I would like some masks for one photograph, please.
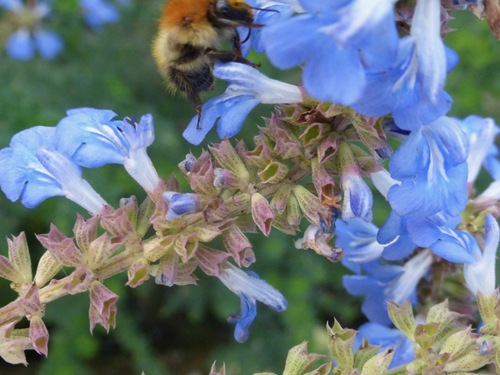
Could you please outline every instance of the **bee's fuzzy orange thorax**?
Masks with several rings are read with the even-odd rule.
[[[207,21],[207,15],[210,5],[213,0],[169,0],[163,9],[163,13],[160,22],[160,28],[168,29],[177,26],[187,26],[191,24],[199,24]]]

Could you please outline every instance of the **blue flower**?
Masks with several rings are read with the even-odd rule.
[[[251,298],[244,294],[240,294],[240,311],[236,314],[228,316],[228,322],[236,325],[235,326],[234,337],[237,342],[242,343],[248,339],[249,335],[249,330],[251,325],[257,314],[257,305],[255,299]]]
[[[388,218],[379,231],[377,235],[377,241],[384,246],[383,259],[395,261],[403,259],[410,255],[417,247],[415,243],[408,232],[407,225],[407,218],[401,217],[395,212],[391,211]]]
[[[456,121],[446,117],[442,117],[437,120],[410,133],[408,137],[396,151],[390,161],[389,168],[392,178],[401,182],[392,186],[388,193],[388,199],[393,210],[400,216],[412,216],[427,217],[442,211],[449,216],[455,216],[461,213],[467,202],[467,167],[468,145],[466,137]]]
[[[377,242],[377,236],[378,228],[373,224],[365,221],[359,218],[354,218],[346,222],[339,219],[336,220],[336,236],[335,245],[343,249],[344,253],[342,260],[342,264],[354,272],[361,273],[361,264],[373,261],[380,257],[384,250],[384,246]]]
[[[83,15],[86,22],[91,28],[96,29],[101,28],[104,24],[109,23],[118,22],[120,15],[116,7],[104,0],[79,0],[81,7],[83,11]]]
[[[362,312],[367,316],[370,321],[389,326],[391,322],[388,315],[387,308],[387,300],[400,304],[409,299],[414,303],[416,299],[416,288],[421,279],[429,272],[432,264],[432,255],[430,251],[424,250],[407,261],[403,267],[389,264],[384,264],[378,261],[375,261],[365,264],[363,268],[367,273],[367,275],[347,275],[343,277],[343,284],[347,291],[353,295],[364,295],[365,299],[362,305]]]
[[[198,211],[200,207],[200,202],[198,197],[196,194],[188,193],[164,192],[163,195],[168,204],[168,211],[166,217],[169,220],[173,220],[187,214],[193,213]]]
[[[383,7],[387,12],[372,18],[373,22],[360,27],[356,21],[357,17],[354,13],[362,1],[356,0],[335,2],[331,1],[316,2],[303,0],[299,2],[306,13],[267,25],[262,32],[262,38],[267,55],[272,63],[280,69],[285,69],[304,64],[303,80],[306,91],[316,99],[348,105],[359,100],[366,83],[365,71],[371,67],[381,69],[391,65],[396,51],[398,38],[394,20],[392,7]],[[351,24],[356,25],[347,33],[343,32],[344,26]],[[360,19],[366,19],[367,12],[363,12]]]
[[[229,263],[226,263],[218,277],[224,285],[234,293],[240,297],[241,309],[239,313],[229,317],[229,322],[236,324],[234,336],[236,341],[242,343],[247,340],[250,326],[256,316],[256,300],[279,312],[286,310],[287,306],[287,301],[280,292],[263,280],[258,277],[254,272],[245,272]]]
[[[414,360],[415,357],[414,346],[411,340],[407,337],[398,329],[389,328],[379,324],[371,322],[361,325],[355,340],[355,346],[360,346],[362,339],[367,339],[370,344],[380,346],[380,351],[390,348],[394,349],[394,354],[389,369],[403,365]]]
[[[496,252],[497,254],[500,238],[498,223],[492,215],[488,214],[485,219],[485,231],[483,252],[478,248],[476,248],[473,254],[474,262],[464,265],[464,275],[467,287],[475,296],[479,292],[485,295],[490,295],[494,292],[496,287],[495,276]]]
[[[293,0],[289,1],[285,0],[270,1],[246,2],[259,9],[255,11],[254,18],[254,23],[262,25],[271,25],[281,20],[290,18],[294,13],[303,11],[298,3],[298,0]],[[252,47],[259,54],[264,53],[265,47],[261,37],[263,28],[243,28],[237,28],[240,35],[240,39],[243,41],[248,38],[241,46],[243,56],[246,56]]]
[[[372,212],[373,196],[371,190],[361,176],[357,173],[351,173],[347,172],[342,174],[341,181],[343,193],[342,216],[343,221],[347,221],[355,217],[359,217],[366,221],[370,222],[372,219]]]
[[[385,115],[392,112],[396,124],[401,128],[407,130],[413,130],[438,118],[448,112],[451,106],[452,99],[443,89],[447,72],[455,66],[458,60],[457,55],[452,51],[444,46],[441,36],[441,6],[439,0],[421,0],[417,2],[412,22],[410,36],[403,38],[400,42],[395,63],[388,69],[372,70],[367,72],[367,86],[359,101],[351,106],[363,115],[375,117]]]
[[[33,208],[49,197],[58,196],[65,196],[94,214],[99,214],[106,203],[81,176],[81,169],[68,157],[55,148],[56,139],[55,134],[55,128],[38,126],[23,131],[15,135],[11,140],[10,147],[0,150],[0,187],[10,201],[20,200],[26,207]]]
[[[220,138],[232,137],[239,132],[249,112],[260,103],[273,104],[295,103],[302,101],[302,95],[298,87],[269,78],[248,65],[236,63],[216,64],[214,72],[215,77],[231,82],[225,92],[221,95],[208,101],[203,105],[201,121],[199,125],[197,116],[192,119],[183,134],[184,138],[192,144],[196,145],[200,144],[206,135],[217,122],[217,132]]]
[[[53,59],[62,51],[64,44],[59,35],[52,31],[44,29],[39,25],[42,19],[48,16],[50,9],[47,4],[41,3],[34,5],[25,5],[19,0],[1,1],[0,5],[12,12],[19,26],[7,39],[5,47],[8,55],[15,59],[24,61],[32,59],[37,50],[44,59]]]
[[[482,118],[478,116],[472,115],[459,122],[462,128],[466,133],[469,142],[470,152],[467,160],[469,169],[468,178],[468,183],[474,183],[482,166],[486,168],[495,181],[500,180],[500,163],[498,160],[498,147],[495,143],[495,139],[500,132],[499,128],[491,118]]]
[[[67,110],[67,116],[61,120],[57,126],[57,137],[58,141],[57,148],[72,158],[77,164],[89,168],[96,168],[108,164],[123,164],[128,173],[148,192],[154,191],[160,181],[158,175],[146,153],[146,148],[154,141],[154,128],[151,114],[142,116],[139,124],[130,119],[114,120],[117,115],[113,111],[88,108]]]

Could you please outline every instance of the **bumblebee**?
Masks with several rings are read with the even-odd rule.
[[[242,57],[241,53],[240,38],[236,28],[241,26],[250,28],[264,26],[254,23],[253,8],[241,0],[169,0],[165,5],[160,19],[158,32],[153,41],[153,56],[169,90],[175,92],[180,91],[195,105],[198,113],[198,129],[200,124],[202,103],[199,94],[213,88],[213,65],[218,62],[238,62],[254,66],[258,66]],[[232,43],[232,51],[218,50],[220,45],[225,39]]]

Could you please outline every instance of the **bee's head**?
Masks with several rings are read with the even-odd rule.
[[[246,2],[242,0],[216,0],[215,5],[215,12],[221,21],[228,24],[234,24],[240,26],[249,26],[253,25],[253,12],[252,8]]]

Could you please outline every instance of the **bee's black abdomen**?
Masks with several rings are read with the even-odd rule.
[[[178,68],[170,67],[169,72],[169,81],[176,86],[177,89],[186,94],[187,97],[197,106],[201,105],[201,101],[199,95],[200,92],[207,91],[213,87],[213,78],[211,66],[207,64],[201,64],[198,68],[185,71]]]
[[[179,45],[179,55],[181,56],[174,60],[174,63],[178,65],[189,63],[197,59],[204,54],[204,50],[199,47],[195,46],[191,44],[182,44],[184,45]]]
[[[202,64],[199,69],[191,71],[186,74],[189,81],[194,88],[195,86],[197,92],[201,92],[206,91],[212,88],[214,80],[211,66],[208,64]]]

